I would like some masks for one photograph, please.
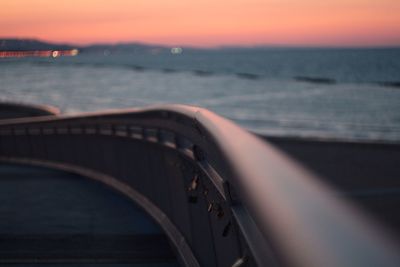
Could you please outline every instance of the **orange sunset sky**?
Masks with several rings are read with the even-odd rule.
[[[400,46],[400,0],[220,0],[108,0],[71,0],[65,1],[43,0],[0,0],[0,37],[37,38],[49,41],[83,44],[102,42],[112,43],[117,42],[140,42],[173,45],[211,46],[230,45],[297,45],[330,46]]]

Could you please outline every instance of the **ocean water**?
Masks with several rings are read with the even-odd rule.
[[[194,105],[204,107],[232,120],[250,130],[262,134],[278,136],[294,136],[356,140],[400,142],[400,49],[223,49],[206,51],[194,50],[184,50],[182,54],[174,55],[167,51],[145,54],[133,53],[83,53],[75,57],[43,58],[0,59],[0,100],[53,105],[59,107],[63,113],[75,113],[120,108],[138,107],[158,104],[175,103]]]

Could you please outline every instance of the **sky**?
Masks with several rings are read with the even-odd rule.
[[[0,0],[0,37],[36,38],[48,41],[81,44],[129,42],[138,42],[169,45],[184,45],[208,47],[232,45],[247,46],[271,45],[308,46],[400,46],[400,0],[219,0],[67,0]]]

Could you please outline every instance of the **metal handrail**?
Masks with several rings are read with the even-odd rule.
[[[61,110],[55,107],[47,105],[35,105],[31,104],[21,103],[8,102],[0,101],[0,119],[6,119],[26,117],[46,116],[59,115]]]
[[[146,207],[140,199],[131,197],[151,213],[153,207],[159,210],[153,215],[161,225],[165,221],[164,230],[173,229],[175,241],[177,249],[184,249],[187,253],[180,256],[188,266],[197,261],[205,266],[207,260],[204,246],[211,246],[203,241],[213,242],[213,266],[239,266],[244,263],[262,266],[271,265],[300,266],[398,266],[400,262],[398,245],[375,223],[347,201],[342,199],[316,177],[275,148],[232,123],[205,109],[178,105],[170,105],[151,108],[75,115],[11,120],[0,122],[1,160],[16,161],[39,164],[79,171],[93,178],[103,176],[100,180],[112,186],[116,183],[122,184],[120,192],[133,189],[140,198],[145,198],[151,208]],[[95,146],[109,144],[102,151],[113,151],[118,155],[143,154],[145,158],[136,160],[168,164],[166,177],[182,176],[181,188],[164,188],[170,194],[168,198],[175,208],[165,207],[148,190],[159,190],[157,184],[144,185],[130,177],[133,171],[124,163],[125,158],[114,159],[101,153],[94,154]],[[84,146],[61,157],[63,149],[49,147],[63,142],[67,145],[80,144]],[[149,173],[140,173],[156,182],[164,183],[158,171],[152,170],[150,163]],[[183,191],[189,203],[176,203],[179,197],[174,195],[174,189],[179,196]],[[210,238],[201,240],[201,227],[210,232]],[[201,226],[189,216],[201,219],[210,226]],[[66,157],[77,153],[84,155],[73,159]],[[133,151],[125,147],[128,145],[141,151]],[[91,159],[84,153],[88,153],[99,160]],[[111,162],[116,166],[105,166]],[[196,260],[190,261],[191,254]]]

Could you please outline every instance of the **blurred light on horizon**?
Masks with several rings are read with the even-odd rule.
[[[71,56],[74,56],[78,55],[79,51],[78,49],[72,49],[71,52]]]
[[[200,1],[162,0],[157,1],[135,0],[116,0],[112,1],[82,0],[57,1],[43,0],[16,0],[10,1],[0,0],[1,7],[0,14],[0,37],[38,38],[48,41],[82,44],[96,43],[135,42],[155,43],[176,46],[188,45],[206,47],[228,45],[271,45],[360,46],[400,45],[400,0],[302,0],[224,0],[218,1],[206,0]]]
[[[179,47],[175,47],[171,48],[171,53],[174,54],[181,54],[183,51],[183,49]]]
[[[56,58],[62,56],[77,56],[80,50],[76,49],[71,49],[73,50],[46,50],[26,51],[1,51],[0,49],[0,58],[14,58],[33,57],[51,57]]]

